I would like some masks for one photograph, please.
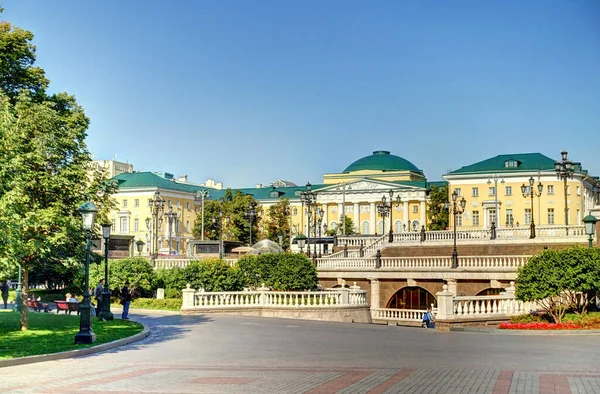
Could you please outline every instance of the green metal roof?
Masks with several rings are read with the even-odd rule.
[[[499,155],[461,168],[457,170],[449,172],[447,175],[471,174],[478,173],[490,173],[499,172],[503,173],[510,172],[539,171],[554,170],[554,160],[540,153],[521,153],[519,154],[511,154]]]
[[[363,170],[395,171],[410,171],[422,173],[416,166],[407,160],[399,156],[391,155],[389,151],[374,151],[372,155],[361,158],[349,165],[342,173],[346,173]]]

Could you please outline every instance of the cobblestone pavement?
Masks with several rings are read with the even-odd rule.
[[[0,368],[0,392],[45,393],[335,393],[600,393],[600,336],[524,336],[466,333],[438,333],[431,330],[415,328],[226,316],[185,316],[157,313],[134,314],[130,316],[151,326],[153,332],[147,339],[118,349],[79,358]]]

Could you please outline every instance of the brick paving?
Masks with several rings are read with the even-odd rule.
[[[535,336],[529,337],[465,333],[437,333],[427,329],[222,316],[186,317],[174,315],[146,314],[133,317],[152,326],[152,335],[143,341],[110,351],[84,357],[0,368],[0,393],[106,393],[110,394],[131,393],[344,393],[490,393],[600,393],[600,361],[596,337]]]

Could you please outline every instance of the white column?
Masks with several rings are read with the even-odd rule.
[[[360,220],[360,208],[359,203],[354,203],[353,206],[354,211],[353,215],[354,217],[353,222],[354,220],[354,224],[359,230],[359,234],[360,232],[361,227]]]
[[[426,203],[425,201],[421,201],[420,204],[420,224],[426,228],[427,230],[426,221]]]
[[[369,223],[371,235],[372,234],[376,234],[375,233],[377,229],[376,222],[376,206],[375,202],[371,202],[369,205],[370,221],[370,225]]]
[[[343,205],[342,203],[338,203],[337,211],[338,215],[338,220],[342,221],[342,224],[340,225],[343,225],[343,213],[344,215],[343,209]]]
[[[409,224],[408,225],[409,217],[409,205],[408,201],[403,201],[403,224],[407,225],[406,226],[407,231],[410,231]]]
[[[375,278],[371,278],[370,280],[371,290],[371,294],[370,301],[371,309],[376,308],[380,308],[380,284],[379,279]]]
[[[322,204],[322,208],[324,212],[322,224],[327,224],[327,228],[329,229],[328,216],[328,208],[327,204],[323,203]]]

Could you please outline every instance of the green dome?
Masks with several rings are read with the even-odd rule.
[[[414,164],[399,156],[391,155],[389,151],[375,151],[372,155],[364,157],[350,164],[343,172],[346,173],[357,171],[366,170],[393,171],[412,171],[421,173],[422,171],[417,168]]]

